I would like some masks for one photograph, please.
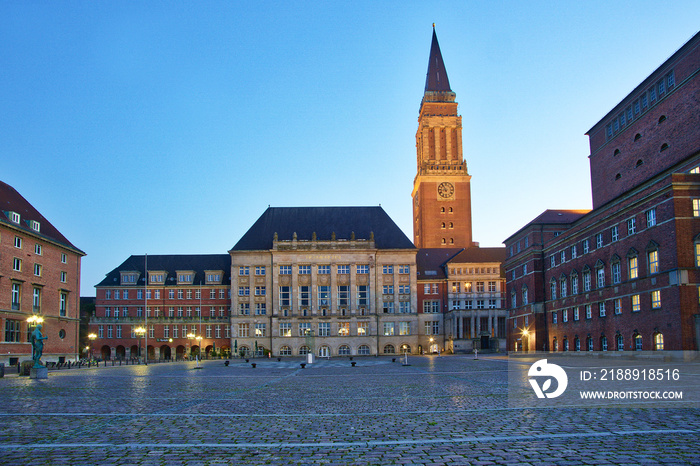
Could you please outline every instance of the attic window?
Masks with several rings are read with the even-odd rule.
[[[11,221],[18,224],[20,221],[20,214],[19,214],[15,212],[9,212],[9,216]]]
[[[666,143],[665,143],[663,144],[662,144],[660,148],[660,152],[662,152],[668,149],[669,147],[670,146]]]
[[[615,149],[614,154],[613,152],[613,156],[616,156],[620,154],[620,150],[619,149]]]
[[[659,124],[665,121],[668,118],[664,115],[661,115],[658,120],[658,122]]]
[[[619,173],[617,173],[615,177],[615,180],[617,180],[621,179],[621,174]]]
[[[643,161],[644,160],[640,159],[636,162],[636,168],[637,168],[643,165]]]
[[[634,141],[636,141],[640,139],[641,138],[641,134],[639,133],[637,133],[634,138]]]
[[[40,232],[40,223],[36,221],[32,220],[30,223],[31,229],[37,232]]]

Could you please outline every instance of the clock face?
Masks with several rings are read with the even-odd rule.
[[[446,182],[442,182],[438,187],[438,193],[441,197],[446,198],[451,197],[454,193],[454,186],[450,183]]]

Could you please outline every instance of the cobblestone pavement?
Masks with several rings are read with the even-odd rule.
[[[409,357],[409,366],[388,358],[355,358],[356,368],[346,359],[323,360],[302,369],[299,360],[257,360],[257,368],[236,359],[227,368],[222,361],[205,361],[199,370],[190,362],[51,371],[46,381],[14,376],[0,379],[0,464],[100,465],[349,464],[457,465],[468,464],[578,465],[635,464],[700,464],[700,404],[663,402],[617,405],[594,402],[584,407],[513,408],[508,401],[508,361],[499,357],[475,359],[465,356]]]

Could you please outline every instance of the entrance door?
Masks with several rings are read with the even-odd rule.
[[[330,353],[329,348],[328,346],[321,346],[319,349],[319,357],[326,358],[330,357]]]
[[[481,336],[481,349],[483,350],[490,349],[489,346],[489,336]]]

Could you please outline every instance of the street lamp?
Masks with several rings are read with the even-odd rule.
[[[141,338],[145,335],[146,331],[146,327],[138,327],[133,331],[138,335],[139,343],[139,350],[138,355],[140,361],[141,355]]]
[[[97,337],[98,336],[94,333],[90,333],[89,335],[88,333],[88,338],[90,341],[91,342],[89,347],[87,348],[91,351],[89,352],[90,360],[94,359],[92,357],[92,347],[93,343],[92,343]]]

